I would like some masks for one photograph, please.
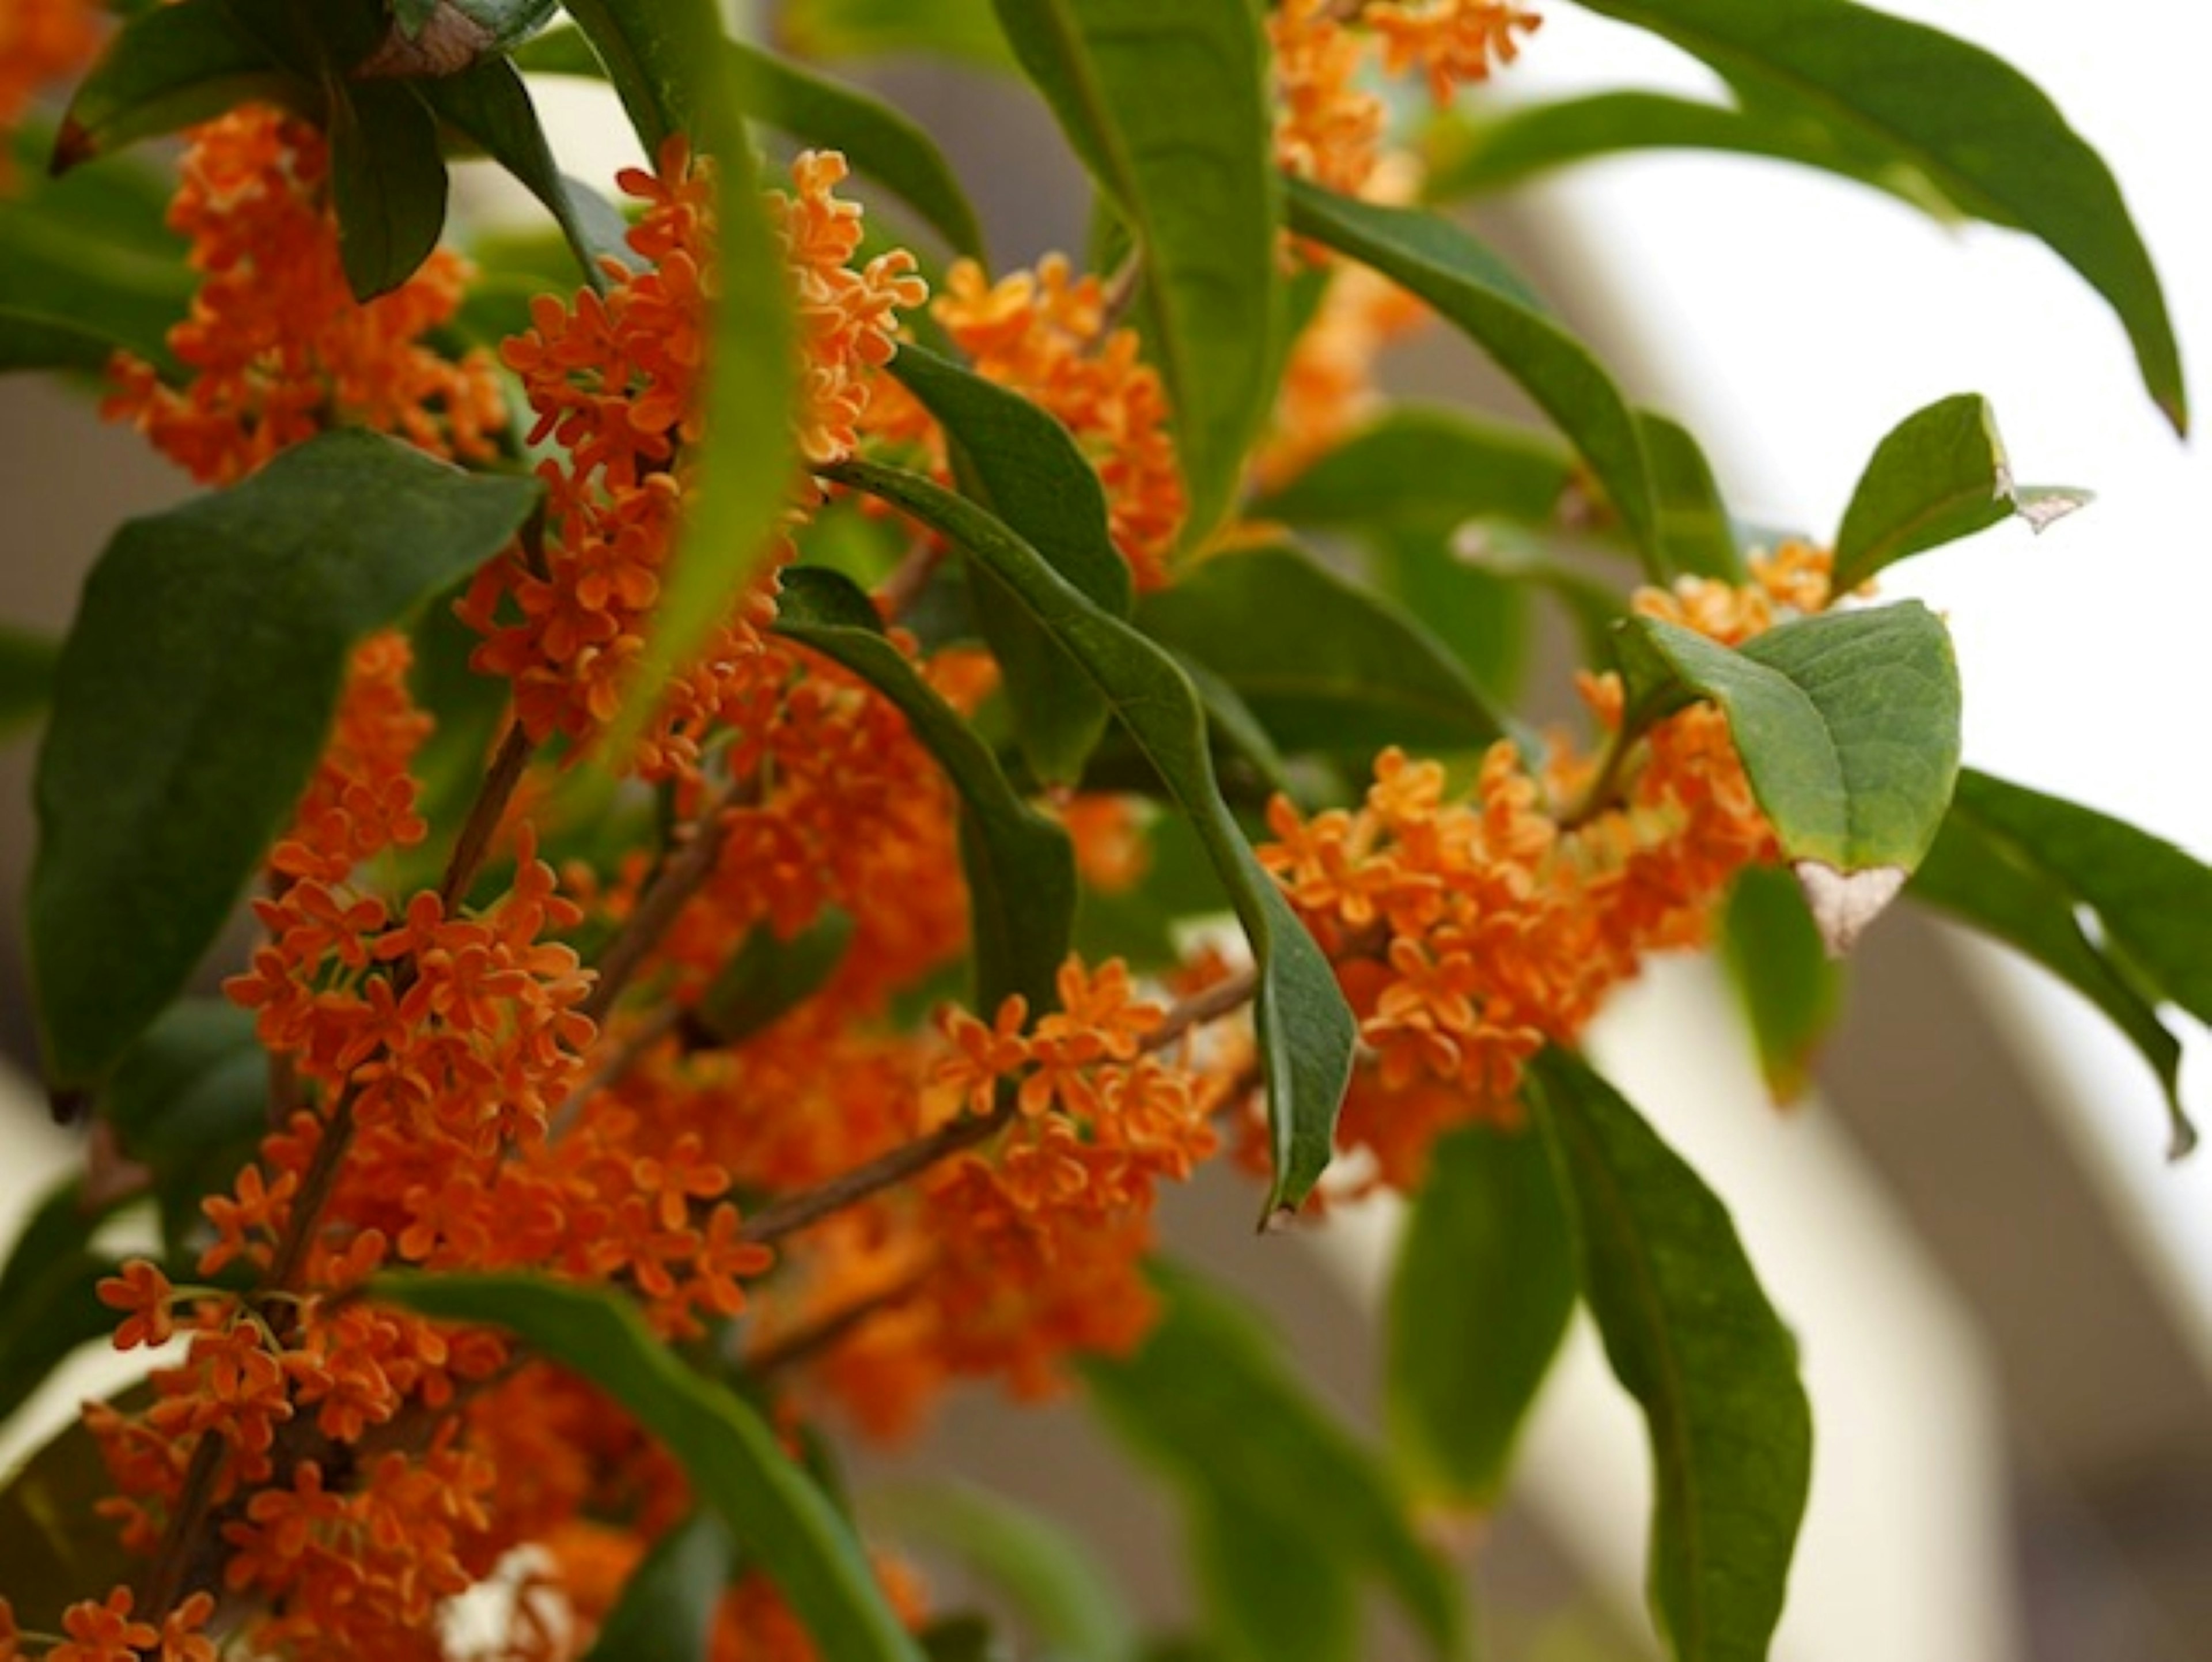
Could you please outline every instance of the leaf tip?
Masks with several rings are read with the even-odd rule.
[[[76,1123],[83,1115],[91,1099],[92,1092],[81,1086],[56,1083],[48,1086],[47,1099],[51,1117],[57,1125],[67,1126]]]
[[[2197,1128],[2177,1100],[2170,1104],[2170,1135],[2166,1155],[2169,1163],[2177,1163],[2191,1156],[2200,1139]]]
[[[99,148],[90,129],[72,117],[65,117],[58,131],[48,167],[49,176],[58,178],[94,156]]]
[[[1884,912],[1901,889],[1908,874],[1903,867],[1884,865],[1845,874],[1824,861],[1808,859],[1796,861],[1792,868],[1829,958],[1839,959],[1848,954],[1868,927]]]
[[[1285,1203],[1273,1206],[1263,1215],[1258,1232],[1264,1234],[1282,1234],[1290,1232],[1296,1225],[1297,1219],[1297,1208],[1294,1204]]]

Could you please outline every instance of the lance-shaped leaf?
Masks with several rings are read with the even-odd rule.
[[[1850,135],[1834,127],[1807,124],[1794,109],[1740,108],[1642,91],[1619,91],[1522,106],[1480,120],[1448,116],[1430,124],[1422,144],[1430,170],[1423,188],[1429,201],[1443,203],[1506,189],[1562,167],[1611,155],[1656,149],[1708,150],[1787,161],[1821,169],[1887,192],[1946,222],[1957,220],[1960,212],[1916,169],[1878,147],[1851,144]]]
[[[1576,471],[1573,456],[1540,435],[1470,418],[1458,411],[1398,405],[1325,454],[1285,484],[1260,497],[1250,506],[1253,517],[1314,527],[1365,532],[1389,526],[1425,533],[1447,529],[1471,518],[1495,518],[1535,527],[1553,527]]]
[[[852,1662],[918,1662],[919,1651],[886,1603],[860,1543],[828,1497],[784,1452],[774,1430],[740,1397],[691,1370],[650,1332],[635,1306],[618,1294],[518,1274],[449,1276],[388,1276],[372,1282],[373,1295],[437,1319],[500,1327],[514,1332],[530,1349],[597,1385],[657,1439],[684,1469],[698,1504],[714,1512],[745,1554],[775,1582],[823,1654]]]
[[[2108,167],[2033,84],[1993,55],[1932,28],[1840,0],[1587,0],[1590,9],[1649,29],[1712,64],[1751,106],[1790,111],[1796,119],[1836,128],[1855,153],[1877,147],[1921,174],[1964,212],[2038,236],[2103,295],[2125,326],[2150,395],[2179,431],[2188,420],[2178,350],[2159,279]]]
[[[2090,500],[2086,491],[2016,486],[1988,402],[1978,394],[1959,394],[1929,405],[1907,418],[1882,439],[1856,486],[1835,541],[1832,582],[1836,593],[1848,593],[1886,567],[1906,557],[1967,537],[2016,514],[2038,533]]]
[[[94,1111],[112,1131],[124,1157],[149,1169],[167,1250],[179,1258],[187,1233],[201,1221],[200,1199],[228,1186],[269,1129],[270,1059],[258,1040],[253,1014],[221,999],[186,998],[167,1008],[125,1056],[99,1092]]]
[[[1502,734],[1502,726],[1467,673],[1417,620],[1382,596],[1338,576],[1297,550],[1279,547],[1219,554],[1199,564],[1173,587],[1146,599],[1138,619],[1146,634],[1220,677],[1282,749],[1292,752],[1320,751],[1370,755],[1391,743],[1431,751],[1485,746]]]
[[[2169,1001],[2201,1022],[2212,1022],[2212,947],[2203,926],[2212,910],[2212,870],[2165,840],[2091,809],[1968,769],[1960,774],[1951,813],[1913,891],[1920,898],[1994,934],[2045,965],[2091,999],[2136,1044],[2165,1087],[2172,1118],[2172,1154],[2187,1154],[2197,1137],[2178,1099],[2179,1045],[2157,1016],[2155,1005]]]
[[[1189,4],[1187,0],[995,0],[999,21],[1024,70],[1053,107],[1074,149],[1134,238],[1145,264],[1140,300],[1172,407],[1178,455],[1190,498],[1186,539],[1196,542],[1212,531],[1229,507],[1249,447],[1271,405],[1277,362],[1270,328],[1282,302],[1276,242],[1279,186],[1272,154],[1267,70],[1256,9],[1243,4]]]
[[[1312,1397],[1269,1335],[1248,1312],[1188,1271],[1155,1264],[1153,1272],[1165,1309],[1141,1347],[1126,1359],[1088,1361],[1084,1370],[1094,1401],[1111,1428],[1173,1481],[1189,1501],[1194,1524],[1226,1512],[1225,1522],[1258,1514],[1278,1525],[1287,1545],[1305,1547],[1305,1558],[1356,1568],[1382,1581],[1440,1656],[1456,1650],[1464,1617],[1454,1575],[1415,1534],[1409,1504],[1375,1453]]]
[[[1651,472],[1638,418],[1603,368],[1583,344],[1557,322],[1528,286],[1470,232],[1431,212],[1367,204],[1294,180],[1288,189],[1291,228],[1377,271],[1429,304],[1481,348],[1535,401],[1577,447],[1607,492],[1655,575],[1669,575]]]
[[[1016,533],[978,506],[911,473],[856,460],[826,471],[827,476],[892,503],[953,540],[975,561],[989,568],[1081,667],[1198,832],[1237,913],[1257,967],[1256,1030],[1268,1097],[1273,1176],[1268,1198],[1270,1208],[1294,1208],[1304,1199],[1329,1160],[1336,1112],[1349,1075],[1355,1029],[1328,962],[1255,858],[1218,789],[1207,747],[1205,716],[1189,683],[1160,648],[1088,600]]]
[[[113,1525],[94,1508],[115,1491],[98,1443],[82,1419],[76,1419],[39,1449],[0,1491],[0,1598],[7,1598],[21,1629],[59,1633],[64,1608],[94,1589],[126,1583],[143,1561],[125,1551]],[[130,1408],[132,1397],[151,1397],[143,1387],[118,1403]]]
[[[1800,880],[1830,952],[1842,954],[1893,897],[1934,839],[1948,805],[1959,764],[1960,703],[1956,667],[1947,631],[1923,606],[1909,602],[1874,610],[1833,612],[1790,621],[1733,651],[1680,626],[1644,617],[1626,620],[1616,636],[1628,688],[1627,736],[1689,701],[1706,697],[1723,708],[1753,792]]]
[[[52,682],[59,653],[59,642],[49,636],[10,626],[0,625],[0,740],[16,734],[42,717],[51,702]]]
[[[1110,539],[1103,488],[1066,429],[1030,401],[925,350],[907,347],[895,358],[892,370],[945,429],[963,490],[1018,534],[1091,602],[1119,618],[1129,615],[1132,590],[1130,569]],[[1106,703],[1060,646],[987,567],[970,570],[969,598],[974,614],[1004,674],[1018,740],[1033,770],[1048,783],[1073,782],[1108,721]]]
[[[411,277],[434,248],[444,227],[448,180],[433,115],[408,84],[393,81],[343,82],[332,100],[329,125],[331,196],[338,216],[340,259],[353,295],[364,302],[398,288]]]
[[[709,1510],[698,1512],[665,1533],[631,1574],[585,1658],[585,1662],[629,1662],[649,1658],[654,1662],[705,1662],[709,1654],[716,1611],[730,1583],[737,1556],[734,1541],[724,1519]]]
[[[1769,1092],[1777,1105],[1787,1105],[1802,1096],[1809,1083],[1812,1060],[1841,1012],[1844,972],[1829,957],[1803,894],[1785,874],[1754,866],[1739,874],[1723,916],[1719,934],[1720,954],[1746,1017]]]
[[[48,1066],[57,1085],[81,1085],[106,1069],[181,988],[292,809],[325,743],[352,647],[471,573],[509,540],[540,500],[536,480],[469,476],[386,438],[347,429],[285,452],[244,484],[125,525],[96,564],[59,662],[35,788],[40,831],[27,904],[33,972]]]
[[[1709,463],[1694,436],[1677,423],[1650,411],[1640,411],[1638,417],[1651,472],[1662,543],[1670,570],[1736,583],[1745,581],[1745,569],[1730,519]]]
[[[962,858],[969,888],[978,1008],[990,1013],[1007,994],[1021,993],[1034,1014],[1055,1007],[1054,977],[1067,952],[1077,895],[1073,848],[1064,830],[1016,795],[988,746],[963,719],[923,681],[915,667],[885,636],[872,604],[848,579],[828,570],[797,567],[784,575],[777,630],[843,665],[883,693],[906,717],[915,734],[942,766],[962,799]]]
[[[1809,1485],[1813,1428],[1792,1337],[1770,1305],[1721,1202],[1607,1082],[1572,1056],[1548,1050],[1533,1069],[1539,1117],[1568,1201],[1585,1300],[1595,1318],[1614,1373],[1644,1412],[1656,1488],[1647,1587],[1657,1623],[1678,1662],[1754,1662],[1764,1657],[1784,1604],[1790,1563]]]
[[[150,8],[127,21],[72,95],[56,143],[52,166],[57,174],[145,138],[159,137],[222,114],[240,103],[260,99],[310,113],[321,109],[321,99],[311,85],[290,74],[225,0],[177,0],[177,3]]]
[[[1486,1510],[1504,1491],[1516,1442],[1563,1337],[1577,1299],[1577,1278],[1566,1215],[1543,1139],[1533,1130],[1473,1124],[1437,1141],[1398,1253],[1389,1298],[1386,1407],[1394,1457],[1418,1497]]]
[[[0,373],[26,370],[70,370],[86,373],[100,373],[119,346],[118,341],[96,331],[33,312],[0,307]]]
[[[975,67],[1011,71],[1015,66],[989,0],[934,0],[928,6],[917,6],[909,0],[787,0],[776,12],[776,29],[786,45],[799,56],[820,59],[872,58],[910,54],[933,55]]]
[[[73,1177],[51,1190],[32,1213],[0,1269],[0,1422],[12,1415],[71,1350],[112,1333],[118,1318],[94,1296],[97,1282],[117,1271],[113,1257],[93,1249],[92,1235],[114,1206],[88,1196],[82,1179]]]

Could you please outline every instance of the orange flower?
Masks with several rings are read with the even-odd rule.
[[[72,75],[89,62],[105,34],[105,9],[94,0],[10,0],[0,11],[0,132],[11,131],[20,122],[33,97],[45,86]]]
[[[1365,46],[1360,38],[1336,20],[1329,0],[1285,0],[1267,16],[1280,109],[1274,129],[1277,164],[1291,174],[1346,194],[1358,194],[1376,165],[1386,114],[1382,101],[1358,85]]]
[[[62,1619],[68,1641],[48,1653],[47,1662],[143,1662],[141,1653],[161,1644],[163,1636],[148,1623],[132,1620],[133,1593],[128,1587],[117,1587],[102,1600],[88,1599],[69,1606]]]
[[[1397,75],[1418,64],[1425,70],[1431,95],[1439,106],[1449,104],[1460,84],[1486,80],[1498,67],[1514,62],[1519,52],[1518,37],[1540,27],[1541,17],[1505,0],[1379,0],[1364,9],[1361,19],[1382,38],[1388,72]]]

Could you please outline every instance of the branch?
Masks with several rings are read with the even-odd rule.
[[[757,800],[758,782],[750,776],[732,782],[694,822],[690,843],[653,880],[632,914],[603,953],[597,966],[599,981],[579,1010],[596,1023],[602,1022],[647,955],[666,933],[687,901],[710,879],[728,834],[730,812]]]

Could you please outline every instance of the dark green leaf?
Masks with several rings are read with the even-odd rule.
[[[617,1293],[518,1275],[381,1277],[371,1286],[374,1295],[434,1318],[505,1328],[536,1352],[596,1384],[654,1435],[684,1468],[698,1503],[718,1514],[748,1558],[773,1579],[825,1655],[847,1662],[918,1662],[919,1651],[887,1605],[858,1541],[830,1501],[784,1452],[770,1427],[743,1399],[690,1370],[649,1331],[635,1307]]]
[[[1366,570],[1374,592],[1397,603],[1445,648],[1494,706],[1510,701],[1522,686],[1531,649],[1528,589],[1467,552],[1492,533],[1472,522],[1457,533],[1390,530],[1371,537]]]
[[[82,1180],[72,1177],[51,1190],[33,1213],[0,1271],[0,1422],[14,1414],[72,1349],[112,1333],[118,1317],[95,1297],[97,1282],[116,1272],[112,1257],[92,1250],[92,1234],[112,1208],[88,1199]]]
[[[998,1641],[988,1622],[982,1616],[970,1613],[949,1616],[933,1621],[916,1636],[927,1662],[1012,1662],[1012,1653]]]
[[[1082,668],[1202,837],[1245,932],[1260,977],[1255,1010],[1258,1042],[1267,1088],[1274,1172],[1268,1207],[1294,1207],[1304,1199],[1330,1158],[1336,1111],[1348,1078],[1355,1030],[1328,962],[1259,863],[1218,794],[1209,755],[1204,714],[1188,682],[1161,649],[1088,600],[1022,539],[983,509],[916,475],[856,460],[828,471],[828,476],[893,504],[951,539],[998,575]]]
[[[1739,1242],[1725,1207],[1606,1081],[1569,1056],[1547,1050],[1533,1070],[1540,1120],[1568,1199],[1584,1290],[1615,1373],[1644,1412],[1657,1484],[1648,1586],[1656,1620],[1680,1662],[1754,1662],[1764,1658],[1784,1604],[1790,1562],[1809,1484],[1813,1428],[1792,1337],[1773,1311]]]
[[[0,1492],[0,1598],[7,1599],[21,1629],[60,1633],[64,1609],[81,1598],[130,1580],[143,1562],[123,1551],[114,1525],[94,1511],[95,1504],[115,1493],[98,1444],[82,1421],[73,1422],[39,1449]]]
[[[1522,106],[1478,121],[1447,118],[1431,124],[1424,144],[1431,170],[1424,188],[1430,201],[1446,202],[1510,187],[1558,167],[1608,155],[1657,149],[1686,149],[1726,152],[1793,162],[1828,171],[1883,191],[1942,220],[1956,220],[1959,212],[1917,170],[1885,149],[1850,143],[1850,135],[1796,108],[1736,108],[1641,91],[1620,91]]]
[[[834,907],[826,909],[816,921],[787,941],[765,924],[757,926],[702,995],[691,1015],[699,1030],[717,1045],[733,1045],[774,1024],[821,988],[842,964],[854,929],[851,914]]]
[[[527,90],[512,62],[491,56],[458,75],[426,78],[416,83],[433,113],[486,152],[544,205],[559,225],[588,283],[603,291],[607,283],[601,259],[629,260],[621,216],[600,198],[560,173]],[[571,34],[588,57],[580,34]]]
[[[777,527],[792,481],[796,451],[787,415],[795,364],[789,277],[765,216],[750,143],[741,119],[725,34],[714,0],[568,0],[568,9],[596,50],[649,155],[658,156],[672,135],[686,135],[695,153],[714,158],[720,289],[708,343],[708,374],[701,400],[704,435],[689,456],[699,488],[690,498],[617,740],[638,731],[671,673],[702,643],[759,569]]]
[[[0,624],[0,738],[13,734],[43,717],[51,702],[53,679],[60,644],[50,636]]]
[[[1394,743],[1422,751],[1482,747],[1502,735],[1502,727],[1467,673],[1418,622],[1385,598],[1338,576],[1297,550],[1272,548],[1222,553],[1195,566],[1176,586],[1146,598],[1139,623],[1149,636],[1218,674],[1285,752],[1322,751],[1367,755]]]
[[[324,744],[352,646],[474,570],[507,541],[538,502],[536,480],[470,477],[381,436],[350,429],[326,435],[283,454],[244,484],[125,525],[96,565],[57,670],[54,707],[40,754],[36,790],[41,833],[27,910],[48,1068],[56,1084],[82,1084],[106,1069],[180,988],[292,808]]]
[[[103,369],[120,344],[111,337],[75,323],[13,307],[0,307],[0,373],[26,370],[72,370],[95,374]]]
[[[1015,66],[989,0],[934,0],[924,6],[909,0],[787,0],[778,9],[776,23],[786,45],[799,56],[820,59],[879,58],[916,53],[938,56],[989,70],[1012,70]]]
[[[902,712],[918,739],[931,750],[961,796],[963,862],[969,885],[978,1007],[989,1013],[1011,992],[1024,995],[1033,1013],[1055,1006],[1054,977],[1067,950],[1077,890],[1072,849],[1062,828],[1016,796],[992,753],[970,727],[923,681],[913,666],[883,634],[874,607],[849,581],[826,570],[795,568],[784,574],[778,630],[833,659],[876,687]]]
[[[1314,527],[1365,532],[1389,526],[1428,534],[1449,529],[1468,519],[1492,517],[1544,528],[1556,525],[1560,500],[1575,477],[1574,457],[1540,435],[1470,418],[1455,411],[1400,405],[1366,426],[1280,488],[1252,503],[1252,516]]]
[[[1959,763],[1960,703],[1955,662],[1943,624],[1916,601],[1877,609],[1832,612],[1788,622],[1733,651],[1686,629],[1650,618],[1629,618],[1616,635],[1629,689],[1628,734],[1694,697],[1709,697],[1724,710],[1753,792],[1804,886],[1829,949],[1841,953],[1893,895],[1932,842],[1949,803]]]
[[[1231,1300],[1186,1271],[1155,1266],[1165,1310],[1142,1346],[1126,1360],[1093,1360],[1084,1366],[1094,1403],[1133,1449],[1170,1478],[1188,1501],[1202,1547],[1209,1516],[1231,1522],[1256,1516],[1273,1520],[1285,1540],[1304,1543],[1308,1561],[1357,1568],[1382,1580],[1440,1655],[1455,1652],[1464,1623],[1457,1585],[1449,1569],[1425,1547],[1411,1526],[1407,1501],[1393,1484],[1378,1458],[1312,1398],[1264,1330]]]
[[[1389,1294],[1386,1403],[1394,1453],[1417,1498],[1488,1510],[1504,1491],[1516,1442],[1565,1332],[1577,1299],[1577,1275],[1566,1216],[1543,1140],[1533,1131],[1473,1124],[1437,1141],[1401,1246]]]
[[[1081,1543],[1051,1519],[972,1485],[949,1482],[901,1488],[871,1497],[866,1509],[899,1538],[947,1550],[1000,1592],[1044,1653],[1066,1662],[1127,1662],[1135,1651],[1134,1629],[1115,1590]]]
[[[729,1583],[736,1558],[735,1543],[725,1522],[712,1511],[700,1511],[661,1536],[629,1577],[620,1598],[585,1655],[585,1662],[702,1662],[709,1656],[715,1611]]]
[[[1676,422],[1649,411],[1639,411],[1638,418],[1650,465],[1668,564],[1674,573],[1696,575],[1737,585],[1747,575],[1730,521],[1709,464],[1693,436]]]
[[[1128,566],[1109,538],[1103,488],[1066,429],[1030,401],[921,349],[907,348],[894,360],[893,371],[945,429],[964,490],[1021,536],[1091,602],[1117,617],[1128,616],[1133,587]],[[1004,673],[1018,736],[1032,769],[1048,784],[1074,782],[1107,722],[1106,703],[1070,658],[990,571],[970,569],[969,597],[975,617]]]
[[[1355,1565],[1312,1533],[1257,1505],[1217,1490],[1189,1502],[1190,1562],[1201,1593],[1213,1651],[1224,1662],[1356,1662],[1359,1653],[1359,1585]]]
[[[225,0],[179,0],[144,11],[125,24],[74,94],[56,145],[52,166],[57,174],[147,137],[161,136],[216,117],[247,100],[269,100],[312,114],[321,107],[314,89],[289,75],[236,16]]]
[[[1279,185],[1272,158],[1267,69],[1256,9],[1244,3],[1188,4],[1187,0],[997,0],[998,18],[1024,70],[1045,97],[1094,180],[1111,199],[1142,251],[1145,275],[1140,300],[1175,417],[1178,455],[1190,499],[1186,538],[1201,540],[1227,512],[1251,441],[1269,412],[1276,361],[1271,326],[1281,301],[1277,234]]]
[[[1266,782],[1271,792],[1292,794],[1285,764],[1273,739],[1242,697],[1227,680],[1189,655],[1170,648],[1170,654],[1192,685],[1204,711],[1218,760],[1225,746],[1232,761],[1239,758]]]
[[[2037,88],[1996,57],[1927,27],[1838,0],[1588,0],[1591,10],[1648,28],[1708,62],[1759,109],[1787,108],[1803,119],[1834,128],[1854,153],[1878,148],[1924,176],[1965,212],[2039,236],[2106,297],[2125,326],[2150,394],[2179,431],[2187,423],[2179,357],[2157,276],[2107,166]]]
[[[1425,210],[1388,208],[1356,201],[1293,180],[1288,195],[1291,228],[1376,270],[1422,299],[1484,349],[1539,405],[1577,446],[1608,494],[1656,575],[1668,575],[1651,472],[1637,418],[1604,369],[1583,344],[1557,323],[1523,282],[1466,229]]]
[[[1929,405],[1907,418],[1882,439],[1856,487],[1835,541],[1833,591],[1845,594],[1899,559],[1971,535],[2017,513],[2037,532],[2087,502],[2087,492],[2015,487],[1990,405],[1979,394],[1959,394]]]
[[[258,1040],[252,1014],[220,999],[185,999],[166,1009],[125,1056],[98,1094],[96,1113],[113,1130],[124,1155],[148,1167],[168,1251],[179,1257],[203,1221],[199,1203],[206,1194],[227,1190],[270,1129],[270,1059]]]
[[[2174,1095],[2177,1063],[2172,1041],[2149,1007],[2169,1000],[2201,1022],[2212,1022],[2212,949],[2203,922],[2212,913],[2212,871],[2169,843],[2093,810],[1970,770],[1962,772],[1939,851],[1944,858],[1919,890],[1923,898],[1996,934],[2042,963],[2092,999],[2135,1041],[2166,1084],[2173,1114],[2173,1153],[2185,1153],[2196,1137]],[[2082,907],[2094,915],[2094,938],[2075,920]]]
[[[1785,874],[1768,868],[1751,868],[1739,874],[1721,923],[1720,952],[1751,1031],[1766,1086],[1777,1105],[1796,1101],[1808,1088],[1814,1056],[1840,1013],[1844,989],[1843,971],[1827,956],[1817,926],[1799,887]]]
[[[330,119],[331,193],[339,222],[339,252],[348,283],[356,298],[364,302],[403,285],[434,249],[443,228],[448,180],[434,117],[406,82],[374,80],[344,83],[333,101]]]

